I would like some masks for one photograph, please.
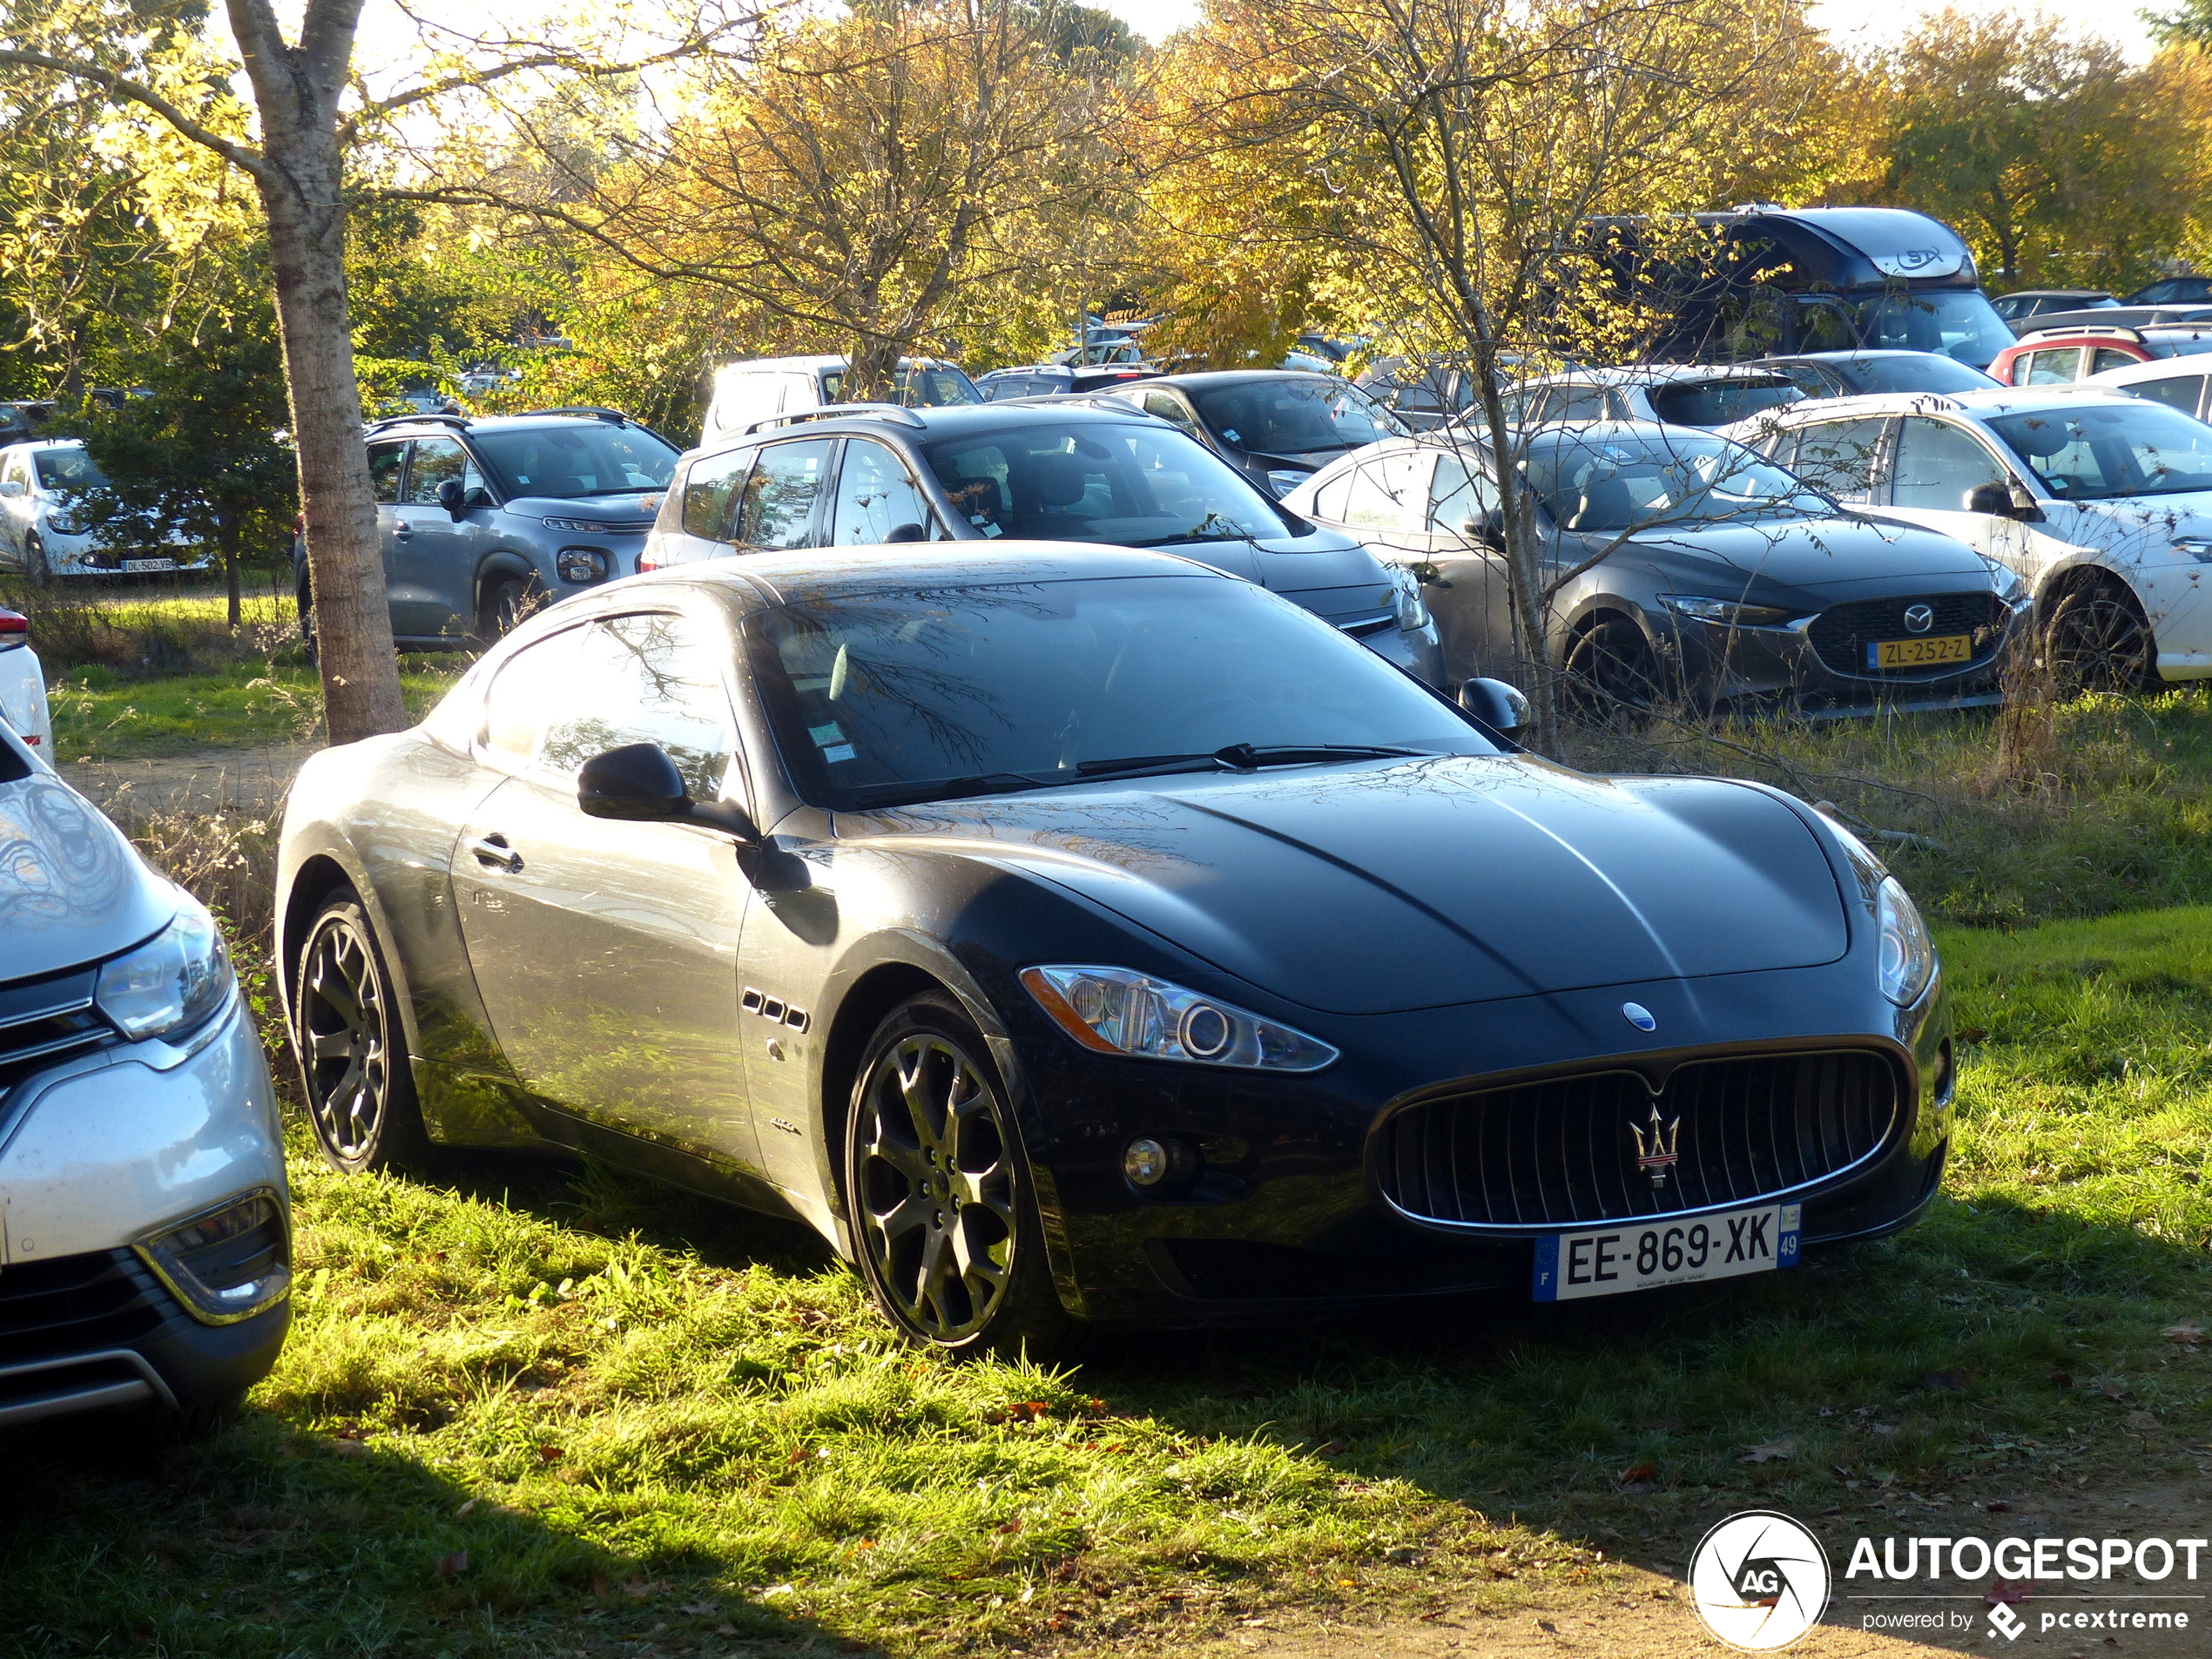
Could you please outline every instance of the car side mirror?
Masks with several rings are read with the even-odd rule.
[[[1496,678],[1475,678],[1464,681],[1458,693],[1459,706],[1509,740],[1516,741],[1529,722],[1530,711],[1528,698],[1517,688]]]
[[[1975,486],[1966,493],[1962,504],[1964,511],[1986,516],[2009,516],[2013,505],[2011,491],[2005,484],[1990,481]]]
[[[724,831],[743,845],[757,845],[760,839],[758,828],[743,808],[728,802],[694,801],[673,759],[658,744],[637,743],[606,751],[585,761],[577,773],[578,807],[587,816],[630,822],[689,821]]]
[[[0,497],[14,498],[21,496],[24,493],[24,487],[20,480],[11,478],[0,482]]]
[[[923,524],[908,522],[900,523],[888,531],[884,538],[886,544],[900,544],[923,543],[928,538]]]
[[[1496,551],[1504,551],[1504,543],[1501,512],[1494,507],[1479,516],[1470,517],[1463,521],[1460,528],[1461,536],[1471,543]]]
[[[448,478],[440,481],[435,488],[436,504],[457,519],[466,509],[466,489],[459,478]]]

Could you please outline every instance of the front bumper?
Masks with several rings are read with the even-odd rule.
[[[236,1001],[206,1042],[185,1049],[156,1041],[110,1046],[30,1076],[0,1098],[0,1425],[131,1402],[172,1408],[207,1405],[248,1386],[273,1367],[289,1322],[288,1299],[223,1324],[196,1312],[172,1290],[138,1241],[242,1194],[264,1190],[287,1208],[280,1122],[266,1062],[250,1017]]]
[[[118,547],[103,544],[91,534],[66,536],[48,529],[41,532],[43,548],[50,568],[57,575],[111,576],[126,574],[125,561],[170,560],[172,570],[196,571],[208,570],[214,561],[212,550],[202,545],[186,543],[172,543],[145,547]]]
[[[1025,1061],[1048,1229],[1057,1239],[1060,1292],[1072,1312],[1107,1325],[1189,1325],[1262,1322],[1489,1289],[1527,1298],[1538,1233],[1609,1224],[1602,1217],[1541,1227],[1469,1230],[1410,1218],[1383,1198],[1373,1163],[1379,1127],[1395,1108],[1455,1079],[1454,1089],[1548,1069],[1582,1072],[1758,1050],[1867,1049],[1889,1058],[1900,1079],[1897,1121],[1874,1155],[1800,1193],[1808,1246],[1881,1235],[1908,1224],[1932,1202],[1951,1130],[1948,1008],[1939,979],[1914,1008],[1899,1011],[1880,998],[1859,961],[1823,968],[1615,987],[1399,1015],[1292,1021],[1344,1052],[1338,1064],[1306,1078],[1225,1073],[1082,1053],[1049,1028],[1015,1037]],[[1121,1149],[1137,1134],[1183,1136],[1204,1151],[1205,1173],[1179,1198],[1141,1197],[1121,1175]],[[1620,1015],[1623,1001],[1639,1001],[1657,1017],[1657,1033],[1642,1038]]]

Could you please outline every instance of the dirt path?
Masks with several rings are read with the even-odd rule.
[[[107,811],[125,810],[140,816],[157,813],[238,811],[259,814],[277,813],[300,765],[320,745],[285,744],[247,749],[209,750],[192,754],[114,761],[82,761],[64,764],[59,769],[71,785]]]

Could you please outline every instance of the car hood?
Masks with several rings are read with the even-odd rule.
[[[643,532],[650,529],[663,498],[658,491],[577,499],[543,497],[517,497],[505,503],[508,513],[535,519],[551,517],[604,525],[610,533]]]
[[[1444,757],[1263,773],[1177,775],[910,809],[879,819],[894,839],[920,838],[958,855],[991,860],[1074,891],[1246,982],[1309,1008],[1342,1014],[1375,1014],[1614,984],[1811,966],[1838,960],[1850,945],[1843,898],[1813,829],[1784,801],[1750,786],[1710,779],[1592,779],[1527,757]]]
[[[25,978],[95,961],[129,948],[159,931],[176,914],[174,887],[149,870],[120,832],[84,799],[44,771],[0,788],[0,978]]]
[[[2151,551],[2165,539],[2182,535],[2203,536],[2212,533],[2212,491],[2190,491],[2168,494],[2047,504],[2044,525],[2038,527],[2049,534],[2139,555]],[[2075,516],[2076,525],[2070,536],[2063,518],[2068,512]]]
[[[1393,604],[1391,580],[1376,556],[1352,538],[1318,525],[1303,535],[1288,534],[1263,540],[1167,544],[1157,550],[1176,553],[1262,586],[1329,619],[1372,614]]]
[[[1718,585],[1683,590],[1733,598],[1752,583],[1792,589],[1823,589],[1841,583],[1896,579],[1944,579],[1945,586],[1990,584],[1992,566],[1980,555],[1954,537],[1922,527],[1841,517],[1661,529],[1633,536],[1612,558],[1645,556],[1675,579],[1707,577]]]

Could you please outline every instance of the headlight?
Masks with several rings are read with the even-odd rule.
[[[1302,1033],[1166,981],[1115,967],[1046,966],[1022,969],[1020,978],[1043,1010],[1077,1042],[1094,1051],[1252,1069],[1311,1073],[1326,1067],[1339,1056],[1336,1049]]]
[[[1894,877],[1885,877],[1877,892],[1877,914],[1879,934],[1879,981],[1885,995],[1899,1007],[1909,1006],[1922,994],[1936,968],[1936,954],[1930,934],[1914,904]]]
[[[84,534],[85,527],[84,523],[64,509],[54,508],[49,509],[46,515],[47,527],[51,533],[73,536]]]
[[[1704,623],[1730,627],[1767,627],[1785,624],[1794,613],[1784,609],[1754,606],[1715,598],[1664,594],[1658,596],[1662,605],[1675,613]]]
[[[1270,488],[1278,499],[1305,482],[1312,475],[1307,472],[1285,469],[1271,469],[1264,474]]]
[[[101,1012],[132,1040],[173,1035],[200,1023],[226,1005],[233,984],[233,971],[219,931],[206,908],[180,890],[179,911],[168,927],[147,943],[105,964],[100,972],[95,997]]]
[[[606,574],[606,558],[604,553],[593,549],[571,547],[561,549],[556,556],[556,569],[561,579],[572,584],[581,584],[597,581]]]
[[[1420,580],[1413,571],[1403,566],[1393,565],[1387,568],[1394,590],[1394,606],[1397,626],[1402,630],[1415,631],[1427,626],[1430,619],[1420,589]]]

